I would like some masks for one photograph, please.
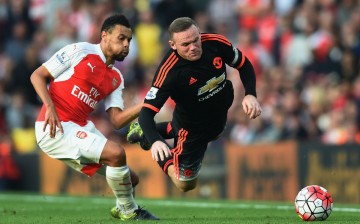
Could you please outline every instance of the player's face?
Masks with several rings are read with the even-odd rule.
[[[112,32],[105,32],[105,30],[102,34],[102,42],[104,42],[105,50],[105,55],[107,59],[108,60],[112,60],[123,61],[128,54],[129,52],[130,42],[132,38],[132,31],[131,29],[124,26],[118,25],[117,25],[110,31]]]
[[[201,38],[199,29],[195,26],[193,25],[188,29],[182,32],[176,33],[173,34],[173,38],[169,42],[170,45],[172,49],[176,50],[181,57],[187,60],[191,61],[195,61],[201,58],[202,52],[201,42]]]

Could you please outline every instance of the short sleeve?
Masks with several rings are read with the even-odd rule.
[[[64,47],[58,51],[47,61],[43,63],[43,64],[53,77],[55,78],[62,74],[63,72],[71,67],[71,57],[73,57],[75,53],[76,48],[76,44],[72,44]]]
[[[121,83],[118,88],[114,90],[111,94],[104,99],[105,110],[107,110],[112,107],[116,107],[122,109],[120,110],[124,110],[123,92],[124,86],[124,80],[121,74],[120,74],[122,82]]]

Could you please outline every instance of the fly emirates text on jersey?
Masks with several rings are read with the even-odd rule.
[[[92,87],[89,94],[85,93],[86,92],[81,91],[80,87],[76,85],[75,84],[70,94],[76,97],[89,106],[94,109],[96,106],[98,102],[98,101],[94,99],[95,98],[97,98],[100,94],[98,90],[96,88]],[[92,98],[93,96],[94,98]]]

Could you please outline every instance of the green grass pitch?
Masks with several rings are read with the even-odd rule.
[[[238,201],[187,199],[152,199],[136,198],[139,205],[144,207],[160,218],[160,221],[138,221],[135,223],[190,224],[212,224],[239,223],[243,224],[252,223],[270,224],[287,223],[305,223],[296,214],[293,203],[279,202],[258,202]],[[13,223],[20,224],[35,223],[33,224],[48,223],[54,224],[61,223],[94,224],[117,223],[121,221],[111,217],[109,213],[110,208],[114,205],[114,198],[108,197],[86,196],[56,196],[0,192],[0,224],[4,224]],[[322,223],[360,223],[360,205],[339,205],[335,202],[333,211],[329,218]]]

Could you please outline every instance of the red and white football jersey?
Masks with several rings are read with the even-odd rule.
[[[84,42],[67,45],[56,53],[47,61],[43,64],[54,78],[49,85],[49,92],[61,121],[71,121],[82,126],[86,125],[89,114],[93,111],[99,101],[104,99],[105,111],[111,107],[124,108],[122,93],[124,86],[123,77],[120,71],[112,65],[107,66],[105,57],[101,49],[99,44],[92,44]],[[43,106],[38,117],[37,121],[44,121],[45,113],[45,107]]]

